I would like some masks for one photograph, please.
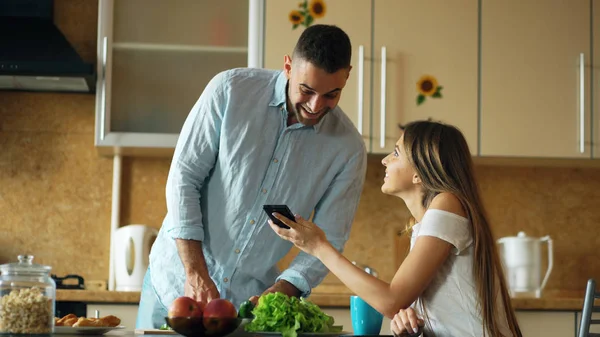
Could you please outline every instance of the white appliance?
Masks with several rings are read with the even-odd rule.
[[[154,228],[139,224],[132,224],[118,228],[115,232],[114,252],[115,283],[117,291],[140,291],[142,286],[143,279],[149,263],[149,255],[151,247],[159,232]]]
[[[546,236],[539,238],[527,236],[524,232],[519,232],[516,237],[504,237],[497,240],[499,246],[499,250],[510,292],[512,297],[540,297],[550,275],[553,265],[553,254],[552,241],[550,237]],[[547,243],[548,254],[546,271],[542,281],[542,272],[541,268],[542,262],[542,243]]]

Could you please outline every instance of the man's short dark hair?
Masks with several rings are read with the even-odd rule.
[[[334,73],[341,69],[350,67],[352,49],[350,40],[348,36],[343,30],[336,26],[330,25],[317,24],[306,28],[299,38],[293,53],[293,59],[300,58],[324,70],[329,73]]]

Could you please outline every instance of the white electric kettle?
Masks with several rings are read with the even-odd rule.
[[[157,230],[145,225],[133,224],[118,228],[115,233],[115,251],[114,255],[115,283],[117,291],[140,291],[142,286],[144,276],[148,267],[150,249],[158,234]]]
[[[499,250],[510,292],[512,297],[540,297],[550,275],[553,265],[553,255],[552,240],[548,235],[541,238],[531,237],[527,236],[524,232],[519,232],[516,237],[504,237],[497,240],[500,250]],[[543,281],[541,278],[541,265],[542,261],[541,252],[541,246],[544,241],[548,246],[548,265]]]

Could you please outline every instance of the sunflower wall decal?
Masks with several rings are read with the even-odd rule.
[[[326,6],[323,0],[312,0],[309,2],[308,0],[304,0],[298,4],[298,10],[292,10],[289,14],[289,19],[292,24],[292,29],[296,29],[297,27],[301,25],[305,27],[309,27],[314,21],[314,19],[321,18],[325,15],[326,11]]]
[[[437,79],[430,75],[423,75],[417,83],[417,89],[418,93],[417,100],[417,105],[424,103],[427,97],[436,98],[442,98],[441,89],[442,91],[443,87],[439,85]]]

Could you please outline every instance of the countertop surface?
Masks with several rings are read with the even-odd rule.
[[[147,337],[156,336],[160,337],[171,336],[182,336],[178,334],[167,334],[169,335],[161,334],[157,335],[149,334],[137,334],[132,331],[110,331],[106,333],[105,332],[104,336],[122,336],[133,337],[138,336]],[[252,332],[244,332],[240,333],[235,332],[226,336],[230,337],[241,336],[239,337],[260,336],[271,336],[274,334],[270,333],[264,334]],[[360,337],[373,337],[373,335],[364,336],[349,334],[342,334],[338,335],[332,334],[328,336],[344,336],[353,337],[351,336]],[[72,334],[74,335],[68,335],[72,337],[81,336],[89,337],[91,335],[78,335]],[[394,337],[391,335],[377,335],[380,337]]]
[[[580,311],[583,306],[583,302],[584,290],[578,291],[564,291],[550,290],[543,293],[540,298],[512,298],[513,307],[517,310],[546,310],[569,311]],[[119,304],[139,304],[140,292],[105,291],[103,290],[57,290],[56,297],[56,301],[74,301],[92,303]],[[309,298],[309,300],[322,307],[349,307],[349,297],[354,294],[344,286],[334,285],[322,285],[315,289]]]

